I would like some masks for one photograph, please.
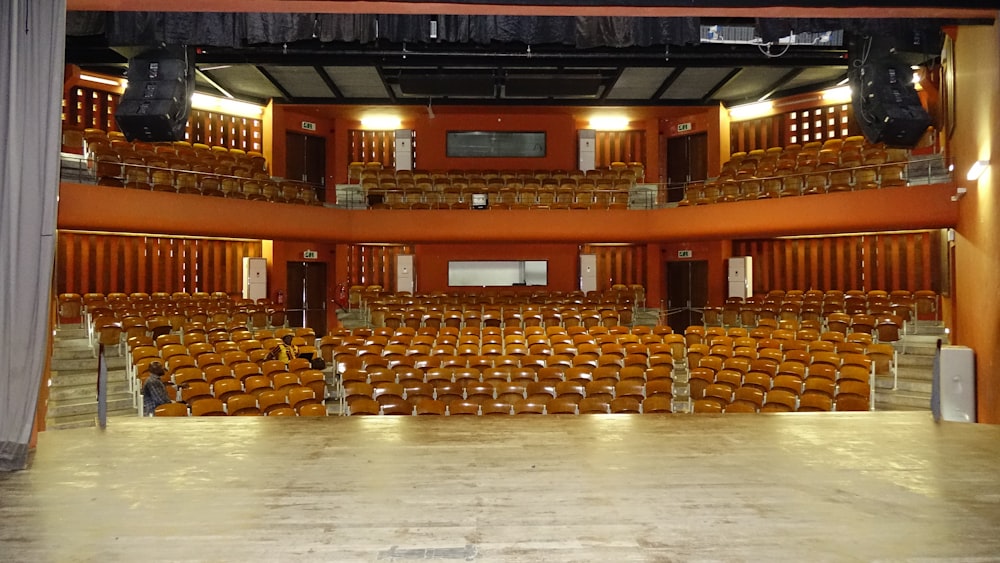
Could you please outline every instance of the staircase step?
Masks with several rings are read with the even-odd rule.
[[[56,342],[65,342],[80,339],[86,342],[88,337],[88,330],[84,327],[76,327],[72,325],[68,325],[63,327],[57,328],[56,333]]]
[[[46,418],[46,430],[61,430],[79,428],[94,427],[97,425],[96,412],[92,414],[82,414],[56,418]],[[108,413],[109,419],[119,417],[137,417],[137,411],[131,408],[130,409],[110,411]]]
[[[93,397],[89,400],[83,400],[73,399],[68,401],[50,400],[47,409],[47,419],[58,419],[69,416],[89,414],[93,416],[97,414],[97,407],[96,398]],[[133,404],[131,394],[123,393],[109,394],[107,403],[109,411],[122,411],[131,409],[133,413],[138,412]]]
[[[92,348],[88,346],[78,347],[67,347],[53,347],[52,359],[53,363],[69,360],[76,360],[87,359],[96,361]]]
[[[74,371],[81,372],[89,370],[96,374],[98,366],[98,360],[93,357],[87,357],[83,358],[67,358],[53,359],[51,366],[52,371],[59,372],[70,372]],[[126,359],[123,357],[106,357],[106,365],[108,370],[124,370],[126,366]]]
[[[929,399],[931,393],[932,383],[931,379],[921,379],[899,378],[895,382],[896,386],[896,390],[906,393],[919,393],[924,395]],[[893,382],[893,378],[889,376],[877,376],[875,384],[877,390],[892,390]]]
[[[92,371],[87,371],[71,372],[53,372],[49,382],[50,388],[85,386],[96,386],[97,376],[96,370]],[[117,382],[127,383],[128,377],[124,370],[109,370],[108,375],[108,383]]]
[[[927,394],[898,391],[881,391],[876,389],[875,394],[875,401],[876,407],[880,410],[892,410],[897,409],[918,410],[930,410],[930,398]]]
[[[49,395],[50,405],[52,400],[61,401],[86,400],[91,401],[96,401],[96,380],[95,380],[86,385],[71,385],[51,386],[49,390]],[[108,385],[108,390],[109,396],[126,395],[130,394],[128,382],[123,379],[119,380],[109,380]]]

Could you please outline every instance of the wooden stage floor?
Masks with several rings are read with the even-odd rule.
[[[42,432],[30,470],[0,476],[0,561],[418,561],[824,561],[1000,562],[1000,426],[932,422],[927,412],[754,414],[750,415],[617,415],[490,417],[402,417],[114,419],[106,430],[88,429]]]

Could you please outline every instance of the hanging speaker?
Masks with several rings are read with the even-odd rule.
[[[922,106],[918,95],[912,83],[913,72],[908,65],[895,58],[888,57],[860,64],[853,72],[851,78],[854,115],[864,135],[870,142],[909,148],[915,146],[931,124],[930,116]]]
[[[127,75],[128,85],[115,112],[115,117],[118,128],[128,140],[159,142],[183,140],[191,107],[191,97],[194,91],[194,70],[193,59],[186,48],[179,46],[166,46],[145,51],[130,59]]]

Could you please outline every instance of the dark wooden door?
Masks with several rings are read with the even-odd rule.
[[[674,202],[683,200],[683,190],[680,186],[688,182],[707,179],[708,155],[708,133],[697,133],[697,134],[668,138],[667,145],[666,164],[665,168],[667,172],[666,180],[668,185],[668,202]]]
[[[708,261],[668,261],[666,266],[667,323],[677,332],[682,332],[687,326],[703,324],[703,309],[707,306],[708,298],[707,284],[708,280]]]
[[[325,161],[326,155],[325,138],[289,132],[286,136],[286,176],[287,180],[303,181],[319,187],[325,186]],[[321,200],[325,200],[325,190],[317,188],[317,195]]]
[[[286,305],[288,319],[290,326],[313,328],[317,335],[324,335],[327,331],[326,311],[327,289],[327,271],[326,264],[321,262],[287,262],[287,286],[288,293]]]

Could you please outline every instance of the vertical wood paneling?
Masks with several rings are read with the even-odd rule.
[[[239,292],[241,288],[240,271],[242,256],[262,256],[260,241],[237,241],[110,235],[60,231],[57,240],[57,253],[56,276],[58,292],[108,292],[212,291]]]
[[[596,131],[595,136],[595,166],[599,168],[606,168],[613,162],[645,162],[645,131]]]
[[[734,241],[734,254],[752,256],[754,264],[754,293],[764,293],[772,289],[861,289],[908,290],[927,289],[940,290],[941,263],[931,258],[940,242],[939,230],[913,233],[817,238]]]

